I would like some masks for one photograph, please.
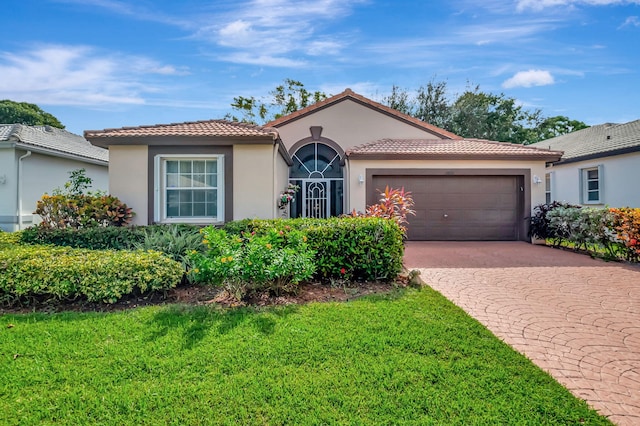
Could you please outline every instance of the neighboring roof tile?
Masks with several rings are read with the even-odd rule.
[[[479,139],[383,139],[360,145],[353,148],[346,153],[349,157],[388,156],[398,157],[415,156],[426,156],[435,158],[442,157],[450,158],[455,157],[471,157],[481,159],[519,158],[542,159],[558,158],[562,155],[562,151],[554,151],[504,142],[498,142]]]
[[[65,130],[56,128],[49,126],[29,126],[20,124],[0,125],[0,141],[14,141],[29,146],[43,148],[53,151],[105,162],[108,162],[108,150],[91,145],[90,143],[81,136],[69,132]]]
[[[360,95],[347,88],[346,90],[341,93],[277,119],[266,124],[269,127],[278,127],[288,122],[302,117],[329,106],[347,99],[351,99],[390,115],[423,129],[437,136],[447,139],[460,139],[460,137],[450,132],[405,114]]]
[[[274,139],[278,137],[277,130],[249,124],[234,122],[223,120],[210,120],[204,121],[149,125],[134,127],[128,127],[98,130],[88,130],[83,133],[87,139],[106,138],[133,137],[172,136],[200,137],[270,137]]]
[[[632,150],[636,148],[640,151],[640,119],[622,124],[616,124],[608,123],[597,125],[571,133],[546,140],[531,145],[529,146],[541,147],[565,151],[561,161],[571,160],[574,161],[583,157],[601,156],[614,155],[624,150]]]

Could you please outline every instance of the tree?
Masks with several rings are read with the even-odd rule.
[[[241,96],[235,97],[231,107],[236,111],[241,112],[241,118],[228,113],[225,118],[235,121],[257,124],[271,121],[328,98],[326,94],[320,91],[309,92],[300,81],[289,79],[285,79],[283,84],[278,86],[268,94],[272,97],[268,100],[259,100],[254,97],[245,97]]]
[[[394,85],[390,95],[382,99],[382,103],[397,110],[466,138],[476,138],[523,144],[532,143],[588,127],[585,123],[562,116],[544,118],[540,109],[528,110],[519,105],[516,99],[505,96],[481,91],[478,85],[468,89],[452,101],[447,98],[447,81],[437,82],[433,80],[426,85],[419,88],[415,97],[411,97],[407,91]]]
[[[47,125],[58,128],[63,129],[66,127],[55,117],[51,114],[44,111],[36,105],[24,102],[17,102],[9,100],[0,100],[0,123],[5,124],[20,124],[36,126],[39,125]]]

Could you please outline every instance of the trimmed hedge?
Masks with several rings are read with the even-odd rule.
[[[95,250],[114,250],[133,249],[136,243],[144,242],[145,232],[143,227],[93,227],[74,229],[76,228],[47,228],[34,226],[21,231],[20,241],[27,244],[51,244],[57,246],[92,249]]]
[[[10,304],[31,299],[39,299],[70,300],[84,297],[87,301],[113,303],[122,297],[135,291],[163,290],[171,288],[180,282],[183,272],[181,265],[158,252],[150,251],[103,251],[34,245],[22,245],[7,241],[3,238],[0,242],[0,303]]]
[[[394,220],[372,217],[344,217],[342,218],[316,219],[305,218],[262,220],[258,219],[235,221],[227,224],[223,227],[227,233],[241,236],[243,232],[264,234],[268,229],[284,230],[288,228],[301,230],[307,235],[309,247],[315,251],[316,277],[324,279],[370,280],[394,280],[401,271],[404,251],[403,234],[398,224]]]

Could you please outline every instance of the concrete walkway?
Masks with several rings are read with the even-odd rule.
[[[574,395],[587,401],[593,407],[618,425],[640,425],[640,267],[594,260],[587,256],[542,246],[537,246],[522,242],[408,242],[405,253],[405,265],[410,269],[420,269],[422,280],[449,299],[483,324],[501,339],[522,353],[568,388]]]

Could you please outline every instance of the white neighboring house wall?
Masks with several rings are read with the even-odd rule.
[[[75,159],[57,157],[25,149],[2,149],[0,153],[0,214],[0,229],[10,232],[25,228],[41,221],[39,216],[34,214],[38,200],[46,193],[51,194],[55,189],[62,188],[70,177],[69,172],[78,169],[85,168],[87,176],[93,180],[90,190],[95,191],[108,191],[108,166],[88,163]],[[20,218],[18,214],[19,204],[18,195],[20,191],[21,207]],[[20,161],[23,170],[18,174],[18,165]],[[27,152],[32,154],[26,157]]]
[[[0,125],[0,229],[7,231],[16,231],[40,222],[39,216],[33,214],[38,200],[46,193],[51,194],[55,189],[62,188],[70,178],[69,171],[85,168],[87,176],[93,180],[90,190],[107,192],[108,186],[108,152],[104,149],[93,147],[84,138],[61,129],[52,128],[48,126],[29,126],[18,124]]]
[[[551,174],[551,200],[588,206],[601,207],[607,206],[614,207],[631,207],[640,208],[640,194],[638,172],[640,168],[640,151],[626,154],[604,157],[582,161],[563,164],[558,164],[547,167],[546,172]],[[600,201],[596,203],[585,202],[585,198],[581,193],[584,183],[581,183],[581,170],[599,168]]]

